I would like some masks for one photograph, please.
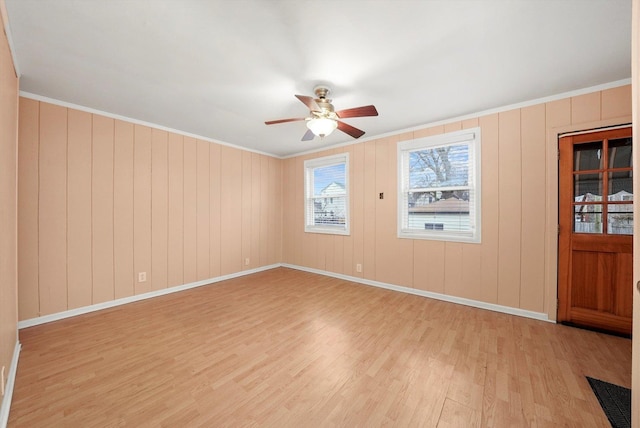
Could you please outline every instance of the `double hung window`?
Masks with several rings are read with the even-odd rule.
[[[304,162],[305,176],[305,232],[349,235],[349,154],[345,153],[337,155],[308,160]]]
[[[446,134],[403,142],[398,145],[398,234],[399,238],[426,239],[479,243],[481,238],[480,219],[480,127]]]

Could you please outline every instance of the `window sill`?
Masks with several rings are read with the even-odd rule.
[[[350,235],[350,231],[348,229],[342,228],[319,227],[305,226],[305,233],[313,233],[326,234],[341,235],[345,236],[346,235]]]
[[[479,234],[476,236],[469,234],[441,233],[422,233],[415,231],[400,231],[397,238],[408,239],[431,240],[436,241],[457,242],[464,243],[481,244],[481,238]]]

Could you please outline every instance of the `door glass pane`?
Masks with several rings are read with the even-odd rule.
[[[633,201],[632,171],[622,171],[620,172],[609,172],[609,190],[608,201]]]
[[[632,167],[632,137],[626,138],[609,140],[609,162],[610,168],[625,168]]]
[[[607,232],[610,234],[625,235],[633,235],[633,206],[630,204],[625,204],[623,205],[609,205],[608,222]]]
[[[602,141],[598,141],[596,142],[592,142],[580,144],[575,144],[573,149],[574,151],[574,170],[577,171],[593,170],[602,168]]]
[[[602,197],[602,173],[596,174],[578,174],[574,175],[574,198],[575,202],[590,202],[601,201]]]
[[[574,232],[579,233],[602,233],[602,205],[578,205],[574,206]]]

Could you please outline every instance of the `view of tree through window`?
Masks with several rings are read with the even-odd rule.
[[[426,222],[442,226],[442,230],[469,230],[469,221],[468,144],[459,144],[414,151],[409,154],[409,216],[408,221],[409,227],[420,228]]]
[[[399,164],[401,179],[399,198],[399,236],[458,240],[475,242],[478,238],[477,222],[479,202],[476,195],[478,181],[477,146],[480,135],[468,130],[454,133],[405,142],[399,146]]]

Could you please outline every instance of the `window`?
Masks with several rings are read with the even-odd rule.
[[[446,134],[403,142],[398,145],[398,233],[399,238],[427,239],[479,243],[481,238],[480,225],[480,127]]]
[[[348,181],[349,173],[348,165],[350,160],[347,152],[343,154],[309,160],[304,162],[305,174],[305,232],[349,235],[349,185]]]

